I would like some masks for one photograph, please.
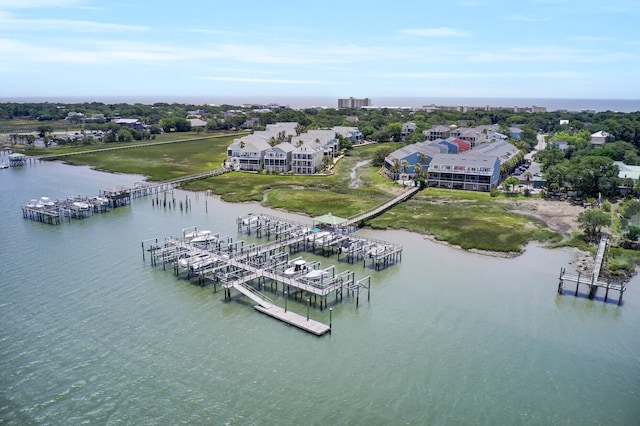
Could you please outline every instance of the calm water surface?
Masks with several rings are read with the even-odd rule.
[[[0,215],[2,222],[0,305],[0,424],[469,424],[568,424],[637,425],[640,421],[640,292],[637,278],[629,284],[623,306],[555,293],[560,266],[571,267],[571,254],[532,245],[518,258],[507,260],[466,253],[430,242],[413,233],[358,231],[364,235],[404,244],[402,263],[378,273],[358,265],[339,264],[339,268],[355,270],[357,278],[372,275],[371,301],[362,296],[358,307],[348,298],[333,308],[333,334],[317,338],[259,314],[242,297],[228,303],[211,286],[202,288],[142,261],[142,240],[180,234],[183,227],[195,226],[235,237],[237,214],[267,211],[253,204],[227,204],[201,194],[174,191],[173,198],[192,200],[191,212],[153,208],[150,199],[135,200],[131,206],[56,227],[22,219],[20,205],[32,198],[98,194],[98,189],[141,181],[140,177],[108,174],[54,163],[47,163],[0,171]],[[311,317],[328,323],[328,312],[311,311]],[[304,315],[306,307],[290,301],[289,307]],[[334,258],[321,258],[324,267],[338,262]]]

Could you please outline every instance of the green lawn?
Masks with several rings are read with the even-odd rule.
[[[213,137],[200,140],[122,150],[90,153],[62,158],[66,163],[77,165],[90,165],[98,169],[124,173],[141,174],[147,176],[149,180],[161,181],[221,168],[226,155],[226,149],[236,136]]]

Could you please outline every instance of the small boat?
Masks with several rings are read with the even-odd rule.
[[[208,255],[206,255],[198,258],[200,259],[194,262],[190,263],[189,267],[192,272],[197,272],[210,266],[214,264],[217,260],[215,257],[212,257]]]
[[[291,276],[300,274],[308,270],[308,265],[306,260],[302,259],[298,259],[291,263],[292,266],[286,269],[285,268],[284,275],[287,276]]]
[[[186,240],[193,241],[193,239],[207,236],[211,234],[211,231],[207,230],[202,230],[204,231],[195,231],[190,233],[184,234],[185,241]]]
[[[178,260],[179,267],[184,268],[188,268],[192,269],[193,266],[198,264],[211,257],[208,253],[191,253],[193,254],[188,254],[184,257]]]
[[[312,270],[303,277],[310,280],[318,280],[322,278],[323,276],[328,275],[328,271],[324,270]]]
[[[312,242],[320,242],[325,238],[331,234],[330,232],[326,231],[322,231],[320,232],[310,233],[307,238],[307,241]]]
[[[196,236],[196,237],[190,240],[191,243],[196,244],[200,244],[205,245],[209,243],[213,243],[217,241],[218,240],[218,236],[210,233],[208,230],[207,233],[203,235]]]
[[[90,209],[90,205],[87,203],[77,201],[79,202],[73,202],[72,205],[80,210],[81,210],[85,211]]]
[[[242,220],[242,224],[246,226],[251,224],[257,221],[259,217],[255,216],[250,216],[252,217],[248,217]]]
[[[4,164],[0,164],[0,169],[7,169],[9,166],[8,165],[3,163]]]
[[[372,257],[383,254],[387,249],[387,246],[383,245],[375,245],[369,249],[366,253],[367,256],[371,258]]]
[[[56,204],[47,197],[42,197],[40,198],[40,202],[43,206],[47,207],[51,207],[55,205]]]

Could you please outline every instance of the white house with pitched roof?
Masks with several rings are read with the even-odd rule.
[[[298,145],[292,153],[291,168],[292,172],[296,174],[304,174],[309,175],[317,173],[324,168],[323,162],[324,150],[320,144],[316,143],[303,143]]]
[[[287,142],[284,142],[271,147],[264,152],[264,159],[263,168],[270,172],[276,172],[285,173],[291,171],[292,155],[296,148],[291,144]]]
[[[227,154],[232,164],[234,164],[239,170],[254,171],[260,171],[263,167],[263,162],[264,154],[271,146],[263,138],[253,135],[249,135],[242,138],[236,139],[227,149]]]
[[[591,135],[591,142],[592,146],[601,146],[605,144],[605,143],[609,141],[612,135],[606,132],[601,130]]]

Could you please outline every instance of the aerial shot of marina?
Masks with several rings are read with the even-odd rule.
[[[442,4],[406,2],[385,6],[364,2],[207,4],[99,3],[93,0],[0,1],[0,214],[2,221],[0,311],[0,424],[144,424],[325,425],[329,424],[488,425],[637,425],[640,413],[640,199],[640,104],[637,18],[640,8],[635,2],[456,1]]]

